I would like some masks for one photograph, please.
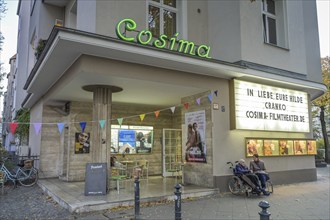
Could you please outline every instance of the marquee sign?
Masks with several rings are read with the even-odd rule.
[[[117,37],[125,41],[131,42],[135,41],[142,45],[147,45],[152,43],[153,46],[160,49],[165,48],[174,51],[204,58],[212,58],[209,56],[210,50],[210,46],[204,45],[197,46],[194,42],[189,42],[191,41],[180,39],[179,41],[177,38],[180,33],[175,33],[174,36],[170,37],[163,34],[158,37],[158,39],[153,36],[151,31],[147,30],[137,31],[136,29],[137,25],[135,21],[127,18],[122,20],[118,23],[116,27],[116,31]],[[126,36],[126,33],[130,33],[128,32],[133,32],[137,33],[135,38]]]
[[[308,99],[307,93],[298,91],[275,87],[243,81],[234,80],[234,90],[236,129],[260,130],[269,131],[310,132],[309,120]]]

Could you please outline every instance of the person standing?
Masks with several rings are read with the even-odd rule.
[[[263,188],[264,190],[266,186],[266,182],[269,178],[268,173],[266,171],[265,165],[263,161],[259,159],[259,155],[258,154],[254,154],[253,157],[253,161],[250,162],[250,170],[252,170],[258,177],[261,183],[262,190]]]

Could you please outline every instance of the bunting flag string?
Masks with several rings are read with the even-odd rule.
[[[200,98],[198,98],[197,97],[196,102],[199,106],[201,101]]]
[[[173,114],[175,111],[175,106],[174,106],[170,108]]]
[[[82,132],[83,134],[87,123],[87,122],[80,122],[80,126],[82,130]]]
[[[12,134],[14,135],[15,132],[18,125],[18,123],[16,122],[12,122],[8,125],[10,125],[10,129]]]
[[[160,113],[160,111],[156,111],[154,112],[156,119],[157,119]]]
[[[34,125],[33,123],[36,134],[39,134],[41,129],[42,124],[40,123],[34,123]]]
[[[212,104],[212,94],[209,94],[208,97],[209,100]]]
[[[123,118],[118,118],[117,120],[119,125],[121,126],[123,121]]]
[[[58,129],[60,134],[62,134],[63,129],[65,125],[65,123],[57,123]]]
[[[145,117],[145,114],[140,114],[140,118],[142,122],[143,121]]]
[[[175,113],[176,107],[182,107],[182,105],[185,109],[189,109],[191,103],[187,102],[185,103],[181,104],[167,108],[161,109],[156,111],[144,113],[143,114],[135,115],[119,118],[113,118],[108,120],[112,121],[117,120],[117,121],[120,126],[123,124],[123,120],[125,119],[132,118],[139,116],[141,122],[145,119],[146,115],[150,114],[154,114],[154,115],[157,120],[158,116],[159,118],[160,112],[170,109],[173,115]],[[18,125],[22,125],[24,124],[31,125],[33,124],[36,134],[39,134],[43,125],[48,124],[56,124],[59,132],[61,135],[66,124],[62,122],[58,123],[54,122],[55,123],[43,123],[37,122],[39,123],[33,122],[28,123],[14,122],[0,122],[3,124],[9,124],[10,130],[12,134],[15,134],[16,128],[17,130]],[[208,94],[198,98],[195,100],[197,104],[197,105],[201,105],[201,98],[208,96],[207,97],[210,103],[212,103],[212,94],[213,94],[218,97],[218,90],[216,90]],[[84,133],[87,123],[95,123],[96,121],[85,121],[81,122],[68,122],[72,124],[79,123],[82,131]],[[100,127],[103,129],[107,121],[105,120],[99,120],[98,122]]]
[[[99,124],[101,128],[102,129],[103,129],[105,124],[105,120],[99,120]]]

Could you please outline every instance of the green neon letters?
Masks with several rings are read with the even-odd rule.
[[[181,53],[197,56],[204,58],[211,58],[209,55],[211,49],[210,46],[204,45],[199,46],[194,43],[187,40],[180,39],[179,41],[177,38],[180,33],[176,33],[170,38],[164,34],[158,37],[158,39],[154,39],[152,33],[148,30],[143,30],[138,32],[135,39],[134,37],[126,37],[126,34],[122,34],[120,30],[123,24],[124,25],[125,33],[128,31],[133,31],[137,32],[136,30],[135,30],[137,26],[136,22],[132,19],[127,18],[122,20],[117,24],[116,31],[117,37],[125,41],[131,42],[135,41],[142,45],[148,45],[153,40],[154,40],[152,44],[154,47],[162,49],[162,48],[166,48],[170,50],[175,50]]]

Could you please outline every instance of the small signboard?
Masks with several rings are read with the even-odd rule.
[[[96,195],[106,195],[107,187],[107,163],[87,163],[86,166],[85,187],[85,196]]]

